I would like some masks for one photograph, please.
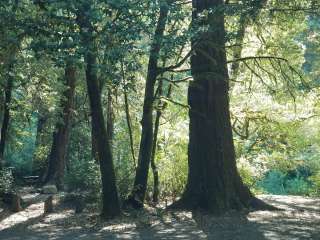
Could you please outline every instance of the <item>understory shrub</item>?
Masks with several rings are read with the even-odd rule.
[[[281,171],[277,170],[269,170],[261,180],[257,182],[257,187],[261,189],[264,192],[272,194],[284,195],[288,194],[289,195],[310,195],[312,191],[312,185],[310,181],[305,177],[298,174],[294,175],[290,172],[285,173]]]
[[[13,186],[13,181],[14,181],[13,177],[12,172],[10,169],[6,169],[6,168],[0,171],[0,193],[7,193],[12,190]]]
[[[92,160],[90,161],[74,161],[70,167],[70,168],[65,177],[65,181],[68,191],[83,190],[89,190],[94,193],[99,193],[101,188],[101,183],[100,176],[99,165]]]

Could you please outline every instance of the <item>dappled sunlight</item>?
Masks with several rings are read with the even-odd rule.
[[[261,195],[261,199],[282,209],[278,211],[268,211],[240,212],[232,211],[220,216],[207,215],[201,212],[177,211],[166,211],[149,207],[140,211],[126,211],[122,216],[110,221],[102,221],[98,215],[97,209],[86,210],[80,214],[75,214],[74,210],[66,208],[63,204],[57,205],[53,214],[43,215],[43,203],[32,204],[21,212],[12,214],[1,222],[0,237],[10,240],[15,240],[22,236],[27,240],[49,239],[56,240],[79,239],[84,240],[107,239],[211,239],[267,240],[318,239],[314,236],[320,236],[320,231],[318,227],[320,223],[320,199],[308,198],[293,196]]]
[[[29,206],[25,209],[24,210],[17,213],[14,213],[9,216],[1,221],[0,224],[0,230],[4,230],[4,229],[12,227],[18,224],[20,224],[30,219],[39,217],[40,216],[43,214],[43,203],[39,203],[37,204],[33,204]]]

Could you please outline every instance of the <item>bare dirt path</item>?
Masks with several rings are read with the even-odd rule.
[[[24,199],[31,204],[25,209],[18,213],[11,214],[0,209],[0,240],[36,240],[40,239],[57,240],[65,240],[74,239],[87,240],[110,239],[199,239],[226,240],[288,240],[311,239],[320,240],[320,199],[309,198],[294,196],[283,196],[267,195],[259,197],[267,202],[283,209],[283,211],[259,211],[248,213],[231,212],[219,217],[187,212],[160,212],[156,209],[150,208],[143,211],[132,212],[117,219],[109,222],[101,222],[95,211],[89,207],[82,214],[75,214],[73,210],[61,207],[57,208],[53,214],[43,215],[43,202],[34,200],[42,197],[26,193]]]

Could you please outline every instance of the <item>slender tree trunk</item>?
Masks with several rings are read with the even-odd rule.
[[[4,104],[0,104],[0,130],[2,127],[3,120],[4,114]],[[5,103],[5,89],[2,89],[1,87],[0,92],[0,101],[1,103]]]
[[[4,93],[5,97],[4,97],[3,116],[1,127],[0,140],[0,169],[2,169],[5,163],[4,159],[4,155],[7,137],[9,127],[10,117],[10,107],[12,96],[13,85],[14,79],[9,72],[13,69],[13,65],[10,65],[8,69],[7,80]]]
[[[70,133],[70,125],[75,92],[76,76],[76,68],[72,63],[68,62],[65,71],[65,78],[67,90],[63,94],[62,106],[63,110],[62,117],[62,122],[59,118],[56,128],[55,132],[53,134],[53,141],[50,152],[48,162],[48,168],[46,177],[44,181],[46,183],[55,183],[58,189],[63,189],[63,183],[65,167],[65,161],[69,139]]]
[[[113,102],[111,86],[108,90],[107,101],[107,123],[106,125],[107,129],[108,141],[110,145],[111,150],[113,145],[114,131],[114,119]]]
[[[237,59],[241,58],[243,47],[245,33],[247,26],[246,16],[242,15],[240,17],[239,24],[239,28],[236,35],[235,47],[234,47],[232,55],[233,59]],[[230,69],[230,75],[232,82],[230,82],[230,87],[232,87],[238,76],[240,66],[240,62],[236,61],[232,63]]]
[[[244,13],[246,14],[241,14],[239,21],[239,27],[236,34],[235,45],[233,49],[232,55],[233,59],[237,59],[241,58],[243,47],[246,29],[247,29],[250,22],[251,21],[255,21],[260,13],[262,9],[266,4],[268,0],[255,0],[255,5],[250,12]],[[235,61],[231,64],[230,71],[230,76],[233,81],[237,79],[239,72],[240,67],[240,63],[239,61]],[[230,87],[234,86],[234,82],[230,82]]]
[[[132,191],[129,197],[127,202],[135,208],[139,208],[143,207],[147,186],[148,174],[151,157],[153,137],[153,113],[154,91],[157,75],[159,55],[161,47],[162,40],[164,33],[169,9],[168,5],[166,1],[161,1],[160,12],[155,32],[153,41],[150,52],[148,68],[145,91],[142,120],[141,122],[142,126],[142,130],[140,144],[138,162],[134,184]]]
[[[102,217],[114,217],[120,213],[120,209],[116,185],[116,182],[114,169],[111,148],[109,140],[109,135],[105,126],[103,113],[101,101],[101,97],[98,86],[98,82],[97,75],[95,67],[96,63],[96,56],[91,53],[93,52],[88,51],[86,58],[87,67],[86,72],[87,85],[90,102],[91,111],[92,117],[92,123],[93,133],[96,140],[97,145],[97,149],[100,166],[102,184],[103,204]]]
[[[134,146],[133,135],[131,119],[130,114],[128,98],[128,94],[127,90],[124,90],[124,98],[125,106],[126,120],[128,129],[130,144],[131,153],[133,161],[133,164],[135,169],[137,168],[136,164],[136,160]]]
[[[155,162],[155,158],[157,146],[158,133],[159,129],[161,114],[162,116],[162,112],[160,109],[160,103],[157,108],[155,121],[154,126],[154,133],[152,145],[151,160],[151,167],[153,175],[153,187],[152,202],[157,203],[159,199],[159,191],[160,193],[159,186],[159,174],[157,166]],[[163,80],[159,80],[158,83],[158,95],[159,99],[162,96],[163,92]],[[158,101],[161,102],[161,100]]]
[[[42,146],[43,142],[43,137],[44,133],[45,125],[47,121],[47,117],[45,114],[39,113],[38,114],[37,125],[36,136],[33,155],[32,160],[32,173],[35,174],[40,174],[40,172],[39,170],[41,169],[36,169],[35,167],[36,163],[37,163],[41,160],[38,155],[38,149]],[[45,172],[43,171],[41,171],[41,172]]]
[[[228,92],[228,78],[225,47],[224,12],[220,8],[223,4],[224,0],[193,0],[193,21],[197,20],[199,16],[203,11],[215,8],[220,9],[208,14],[208,20],[201,23],[208,27],[208,31],[200,33],[193,41],[199,41],[191,60],[192,73],[194,81],[190,83],[188,93],[188,100],[190,107],[189,115],[190,119],[189,134],[188,161],[189,171],[187,185],[182,198],[171,206],[190,209],[200,208],[215,213],[220,213],[232,209],[239,209],[251,206],[265,206],[259,200],[255,199],[249,190],[243,183],[236,167],[235,152],[233,141],[230,118]]]
[[[128,97],[128,90],[126,84],[124,87],[124,100],[125,108],[126,120],[128,129],[130,144],[131,153],[133,162],[134,169],[136,170],[137,168],[135,153],[133,135],[132,124],[130,115],[130,111]],[[121,61],[121,72],[123,81],[125,82],[126,78],[125,73],[123,61]]]
[[[153,174],[153,189],[152,200],[154,203],[158,203],[159,199],[160,189],[159,174],[157,166],[155,160],[155,158],[157,147],[158,134],[160,125],[160,121],[162,114],[162,112],[166,109],[167,105],[167,102],[165,102],[161,105],[163,106],[159,105],[156,113],[156,117],[154,127],[154,135],[152,149],[151,162],[151,166]],[[159,79],[159,94],[160,98],[162,95],[163,89],[162,91],[163,85],[162,87],[163,81]],[[172,85],[169,85],[168,91],[166,95],[167,98],[170,98],[172,89]]]
[[[100,85],[97,74],[97,51],[94,40],[93,33],[93,28],[90,21],[84,13],[84,12],[91,7],[89,3],[83,3],[83,7],[77,16],[77,20],[81,30],[83,44],[86,48],[85,58],[86,68],[86,79],[92,119],[91,121],[92,125],[92,131],[95,138],[101,173],[102,189],[102,203],[103,207],[101,215],[104,218],[112,218],[120,214],[120,207],[117,190],[115,173],[114,169],[112,151],[108,136],[108,133],[105,124],[101,99]]]

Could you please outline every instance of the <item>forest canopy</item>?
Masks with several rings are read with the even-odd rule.
[[[32,183],[38,187],[54,185],[59,191],[88,193],[101,207],[102,216],[107,218],[119,215],[122,207],[142,208],[146,203],[172,202],[171,208],[202,209],[216,214],[232,209],[272,207],[253,196],[260,193],[286,195],[320,196],[320,120],[319,116],[320,58],[320,2],[315,0],[127,0],[7,0],[0,3],[0,196],[14,191],[17,187]]]

